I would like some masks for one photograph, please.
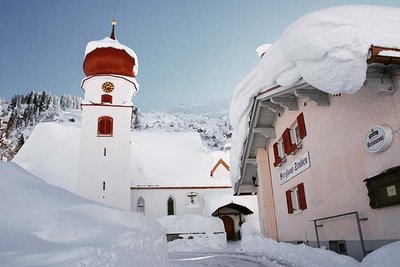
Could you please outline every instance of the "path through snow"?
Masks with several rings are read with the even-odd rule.
[[[259,266],[278,267],[287,266],[268,260],[264,257],[259,257],[251,256],[245,253],[240,251],[240,241],[236,242],[229,242],[227,248],[222,251],[194,252],[173,252],[169,253],[170,266],[174,267],[187,266],[194,266],[198,267],[207,266],[217,266],[224,267],[239,266],[254,267]]]

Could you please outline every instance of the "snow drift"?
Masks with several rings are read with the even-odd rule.
[[[360,89],[364,82],[366,77],[368,49],[372,45],[391,47],[400,47],[398,39],[400,32],[400,9],[390,7],[353,5],[355,6],[342,6],[320,10],[306,15],[289,26],[275,44],[266,51],[260,62],[240,84],[236,87],[230,107],[230,121],[234,130],[233,134],[231,158],[231,177],[234,183],[240,178],[239,165],[244,142],[248,132],[250,113],[254,97],[264,90],[275,85],[286,87],[294,86],[302,79],[314,87],[331,94],[340,93],[353,93]]]
[[[294,245],[289,243],[279,242],[269,238],[265,238],[259,235],[253,235],[250,234],[242,236],[242,250],[250,254],[254,255],[267,257],[270,260],[278,261],[280,263],[285,266],[308,267],[312,266],[315,267],[359,267],[359,262],[348,256],[341,255],[329,250],[320,249],[307,246],[303,244],[299,245]]]
[[[398,241],[386,245],[374,251],[366,256],[361,263],[360,267],[394,267],[399,266],[400,262],[400,241]]]
[[[168,265],[165,232],[158,223],[135,213],[113,209],[79,197],[67,191],[50,185],[33,176],[22,168],[13,163],[0,163],[0,194],[2,198],[0,205],[0,213],[2,217],[0,224],[0,265],[5,266],[163,266]]]

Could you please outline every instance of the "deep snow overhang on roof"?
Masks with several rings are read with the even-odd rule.
[[[369,48],[369,53],[367,61],[368,64],[376,63],[380,63],[386,65],[392,64],[399,65],[400,63],[400,49],[377,46],[371,45],[370,50]]]
[[[240,177],[234,185],[234,191],[235,195],[243,195],[256,194],[258,181],[256,153],[259,148],[265,148],[269,146],[271,139],[276,138],[275,125],[277,118],[283,114],[286,110],[298,110],[298,98],[305,98],[314,102],[319,106],[329,106],[329,94],[322,91],[310,85],[302,79],[295,86],[289,87],[284,87],[277,85],[268,87],[257,95],[254,99],[250,119],[250,127],[244,145],[241,156],[240,169]],[[395,84],[393,82],[392,77],[396,75],[400,75],[400,66],[393,62],[385,64],[375,62],[376,58],[371,60],[368,66],[366,78],[364,86],[378,95],[389,95],[394,93]],[[256,177],[256,182],[252,181],[252,177]]]

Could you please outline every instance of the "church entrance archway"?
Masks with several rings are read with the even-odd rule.
[[[218,207],[211,215],[219,218],[223,221],[227,238],[227,240],[240,240],[240,227],[243,222],[245,216],[254,213],[250,209],[246,207],[232,202],[223,206]]]
[[[232,218],[228,216],[222,216],[221,218],[224,224],[225,231],[227,236],[227,240],[234,240],[235,238],[235,231],[234,222]]]

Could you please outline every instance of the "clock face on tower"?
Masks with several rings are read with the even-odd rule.
[[[104,82],[102,85],[102,90],[107,93],[111,93],[114,89],[114,84],[112,82],[106,81],[108,82]]]

